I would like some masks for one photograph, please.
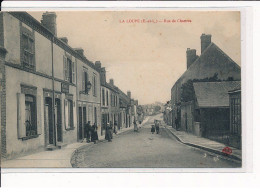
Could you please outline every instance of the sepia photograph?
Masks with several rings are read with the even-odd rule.
[[[241,12],[237,10],[209,11],[159,9],[157,10],[100,10],[70,11],[0,11],[0,87],[1,159],[1,169],[20,168],[130,168],[153,168],[242,169],[244,145],[242,141],[245,129],[242,130],[241,69]]]

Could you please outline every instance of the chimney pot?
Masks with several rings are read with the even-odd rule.
[[[187,62],[187,70],[190,66],[190,64],[191,66],[193,62],[197,59],[196,50],[194,49],[187,48],[186,54]]]
[[[41,24],[44,26],[56,36],[57,36],[57,29],[56,18],[57,16],[55,12],[46,12],[44,13],[43,13],[42,17]]]
[[[112,79],[110,79],[109,82],[111,85],[114,85],[114,80]]]
[[[67,37],[60,37],[62,38],[58,38],[61,40],[67,44],[68,44],[68,40]]]
[[[201,40],[201,53],[203,53],[206,48],[211,44],[211,35],[209,34],[205,34],[203,33],[200,38]]]
[[[84,50],[81,48],[74,48],[74,50],[82,56],[84,56]]]
[[[99,70],[101,67],[101,62],[100,61],[96,61],[95,64],[95,65]]]
[[[131,100],[131,91],[127,91],[127,95]]]

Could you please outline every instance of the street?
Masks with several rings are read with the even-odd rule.
[[[241,164],[220,158],[216,155],[206,153],[206,152],[183,144],[179,142],[164,128],[164,124],[162,124],[159,134],[151,134],[150,130],[153,123],[154,119],[162,120],[162,114],[155,116],[153,116],[144,124],[139,132],[135,132],[132,130],[119,135],[114,135],[113,141],[111,142],[104,141],[88,146],[82,148],[73,155],[71,162],[73,167],[90,168],[229,168],[240,167]]]

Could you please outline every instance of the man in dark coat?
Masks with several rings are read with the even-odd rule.
[[[112,138],[112,127],[110,123],[107,123],[106,130],[105,139],[109,141],[109,142],[113,141],[111,140]]]
[[[91,128],[91,142],[94,142],[96,145],[97,139],[98,141],[98,137],[97,128],[98,128],[96,124],[97,123],[94,123]]]
[[[88,144],[90,142],[90,138],[91,128],[90,121],[88,121],[88,122],[85,126],[85,137]]]

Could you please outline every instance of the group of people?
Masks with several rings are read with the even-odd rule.
[[[97,132],[98,128],[96,123],[95,123],[91,126],[90,122],[89,120],[86,124],[84,129],[85,133],[84,133],[87,143],[92,142],[94,142],[96,144],[98,140],[98,134]]]
[[[158,126],[160,125],[159,121],[155,120],[154,123],[156,124],[152,125],[151,129],[151,133],[154,134],[156,130],[157,135],[158,134],[159,134],[160,127]]]

